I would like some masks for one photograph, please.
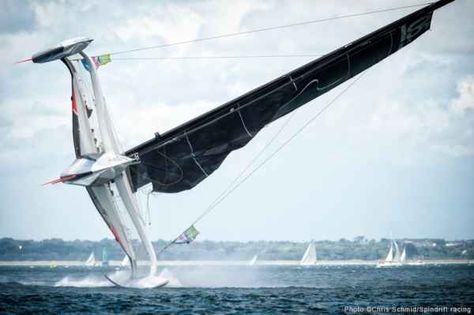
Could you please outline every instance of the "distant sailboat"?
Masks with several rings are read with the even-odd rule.
[[[400,263],[403,264],[414,266],[418,266],[425,265],[425,263],[424,261],[419,259],[417,260],[412,260],[414,259],[409,260],[407,259],[406,248],[406,246],[403,251],[400,259]]]
[[[94,252],[92,251],[88,258],[85,262],[85,266],[94,266],[98,263],[97,262],[95,258]]]
[[[300,265],[305,266],[313,265],[316,264],[317,259],[315,245],[312,243],[310,243],[307,248],[300,262]]]
[[[391,244],[389,252],[387,255],[386,259],[382,262],[378,263],[376,267],[396,267],[404,265],[424,265],[425,263],[421,260],[414,261],[412,260],[408,261],[407,256],[406,247],[404,247],[402,252],[400,255],[399,247],[396,241],[392,240],[391,239]]]
[[[391,239],[390,244],[390,248],[388,253],[384,261],[377,264],[376,267],[390,267],[401,266],[401,257],[400,252],[399,246],[395,240]],[[405,253],[405,259],[406,257],[406,251]]]
[[[258,257],[256,254],[249,262],[248,265],[252,265],[250,266],[256,265],[256,264]]]

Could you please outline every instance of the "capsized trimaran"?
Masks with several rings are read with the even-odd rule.
[[[415,40],[430,28],[433,11],[455,0],[442,0],[431,4],[309,63],[181,125],[134,148],[125,151],[120,145],[109,115],[96,70],[98,60],[88,56],[84,51],[93,39],[78,38],[62,42],[57,46],[34,55],[31,60],[35,63],[42,63],[60,59],[68,69],[72,78],[72,112],[73,138],[76,160],[53,183],[60,182],[84,186],[98,211],[131,262],[131,276],[125,282],[110,279],[116,285],[138,287],[155,287],[167,284],[167,280],[156,277],[157,265],[155,251],[147,234],[135,193],[141,187],[151,183],[154,192],[174,193],[193,188],[217,169],[229,153],[246,145],[263,127],[332,89],[379,62]],[[136,232],[148,256],[150,270],[146,277],[140,278],[137,271],[137,255],[132,243],[130,231]]]

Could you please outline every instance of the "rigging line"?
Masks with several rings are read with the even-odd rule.
[[[220,200],[245,173],[258,159],[264,152],[276,139],[280,135],[283,130],[288,124],[295,114],[296,112],[295,110],[282,125],[279,129],[273,136],[265,145],[254,157],[231,183],[222,191],[220,195],[218,195],[208,207],[190,226],[194,225],[196,223],[204,217],[211,210],[212,205]],[[181,234],[174,239],[168,243],[161,249],[157,252],[157,256],[171,246],[179,237]]]
[[[239,175],[234,180],[207,208],[191,225],[193,225],[196,223],[209,212],[213,209],[213,204],[217,202],[218,204],[221,196],[225,195],[227,190],[231,188],[234,183],[238,180],[263,153],[273,142],[278,136],[286,126],[295,114],[297,111],[293,111],[285,123],[281,127],[271,140],[265,146],[249,163]],[[293,97],[282,106],[286,106],[292,102],[300,96],[311,84],[316,81],[312,80],[302,89]],[[296,91],[298,89],[295,84]],[[240,110],[239,113],[240,115]]]
[[[260,164],[229,190],[218,200],[210,205],[190,226],[192,226],[197,223],[201,220],[213,210],[218,205],[223,201],[234,191],[241,185],[246,181],[255,173],[268,162],[287,145],[319,117],[332,105],[364,76],[367,72],[364,72],[357,77],[346,87],[340,92],[327,104],[308,120],[291,136],[285,141],[270,155],[261,162]],[[159,255],[172,245],[179,237],[181,234],[171,241],[160,250],[156,253]]]
[[[222,198],[212,205],[205,211],[205,215],[201,215],[193,224],[195,224],[199,221],[206,215],[210,213],[210,212],[236,189],[247,180],[256,172],[268,162],[297,136],[313,122],[319,117],[338,99],[346,92],[366,74],[364,72],[339,93],[325,106],[320,110],[305,123],[289,138],[285,141],[270,155],[266,158],[254,169],[248,174],[225,194]]]
[[[122,57],[114,58],[114,61],[119,60],[125,61],[136,60],[196,60],[219,59],[240,59],[263,58],[290,58],[313,57],[320,57],[324,55],[318,54],[285,54],[283,55],[246,55],[224,56],[194,56],[172,57]]]
[[[220,195],[218,195],[210,205],[191,225],[193,225],[198,222],[201,218],[205,216],[209,210],[209,209],[214,203],[218,202],[220,198],[226,194],[228,190],[232,188],[232,187],[250,168],[263,154],[277,138],[295,115],[296,111],[294,111],[285,121],[282,125],[269,141],[265,145],[249,162],[233,181],[229,183],[229,185],[222,191]]]
[[[428,2],[424,3],[390,8],[373,10],[364,12],[343,15],[324,18],[305,21],[301,22],[282,25],[262,28],[245,31],[224,34],[181,41],[138,48],[126,50],[122,50],[109,53],[109,55],[115,55],[147,50],[156,49],[180,45],[206,41],[249,34],[267,31],[287,28],[330,21],[334,20],[361,16],[392,11],[410,8],[423,6],[431,4],[435,2]]]

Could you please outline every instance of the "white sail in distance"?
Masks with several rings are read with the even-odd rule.
[[[94,252],[91,252],[91,253],[85,263],[86,266],[92,266],[96,265],[96,261],[95,257]]]
[[[300,262],[300,265],[313,265],[315,264],[317,259],[315,245],[312,243],[310,243],[307,248]]]
[[[401,255],[400,260],[401,263],[405,263],[406,261],[406,248],[405,246]]]
[[[388,253],[385,259],[385,262],[392,262],[394,258],[393,251],[394,251],[393,248],[393,241],[391,241],[390,246],[389,252]]]
[[[256,254],[249,262],[249,265],[255,265],[257,261],[258,257]]]

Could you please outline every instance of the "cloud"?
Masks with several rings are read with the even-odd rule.
[[[23,31],[29,31],[35,28],[35,15],[28,1],[5,0],[1,2],[2,8],[0,11],[0,34],[11,33],[17,33]]]
[[[370,131],[383,134],[390,139],[410,139],[414,150],[419,150],[424,147],[451,157],[457,157],[474,156],[474,80],[471,75],[457,82],[457,96],[446,102],[432,98],[428,98],[417,103],[396,99],[392,101],[383,102],[372,115],[368,127]]]
[[[119,118],[118,123],[122,130],[128,130],[125,134],[121,133],[122,140],[127,147],[131,147],[132,145],[136,145],[153,137],[155,132],[162,133],[191,119],[199,115],[204,113],[213,108],[215,104],[207,102],[198,101],[182,104],[175,104],[171,105],[163,103],[155,103],[138,109],[132,112],[127,116]],[[140,128],[136,128],[136,122],[140,122]]]
[[[456,112],[462,114],[466,114],[473,115],[472,111],[474,110],[474,77],[472,76],[465,79],[458,83],[457,92],[458,90],[458,97],[450,104],[450,108]]]
[[[160,40],[165,43],[176,41],[182,41],[197,37],[199,28],[203,21],[201,17],[194,11],[186,7],[170,4],[163,5],[143,16],[135,17],[127,19],[124,23],[116,28],[115,32],[123,41],[138,40],[143,43],[150,43],[151,40],[156,42]],[[186,15],[185,19],[181,18]]]
[[[392,166],[399,160],[410,160],[410,165],[417,169],[429,162],[436,169],[455,176],[450,163],[472,166],[473,146],[473,78],[474,24],[472,20],[474,1],[459,0],[434,13],[432,29],[415,42],[373,68],[311,127],[295,140],[279,162],[270,162],[262,176],[247,184],[245,197],[226,204],[227,216],[237,212],[234,227],[245,226],[245,218],[255,215],[255,207],[262,209],[260,220],[268,215],[262,210],[269,207],[273,213],[294,214],[294,198],[301,201],[300,217],[310,217],[316,207],[327,206],[327,218],[318,226],[287,217],[300,227],[291,229],[287,221],[275,226],[282,238],[304,238],[305,231],[322,230],[329,239],[335,235],[349,237],[350,229],[337,232],[339,217],[361,212],[373,217],[378,211],[368,198],[359,208],[354,203],[360,196],[353,187],[345,192],[344,198],[329,189],[349,182],[349,173],[358,179],[357,188],[369,187],[378,177],[361,178],[358,168],[383,164],[383,168],[372,172],[387,174],[388,182],[400,172]],[[5,235],[21,237],[20,227],[25,225],[25,218],[36,215],[38,202],[47,217],[50,204],[56,204],[55,219],[68,223],[74,214],[86,226],[90,220],[78,205],[91,207],[83,194],[71,195],[72,200],[62,199],[62,192],[74,188],[57,186],[48,193],[33,186],[57,175],[74,159],[71,140],[70,77],[61,63],[11,65],[16,61],[68,38],[83,35],[95,38],[87,52],[97,54],[298,22],[374,9],[407,5],[425,2],[421,0],[364,0],[345,5],[340,1],[181,1],[108,1],[85,1],[3,1],[0,17],[0,146],[1,198],[11,198],[11,210],[0,209],[0,231]],[[133,146],[212,108],[218,106],[307,62],[313,58],[169,61],[121,61],[119,57],[204,56],[303,53],[322,54],[347,43],[414,10],[408,9],[378,14],[162,49],[112,57],[113,62],[98,71],[110,111],[125,147]],[[221,189],[271,137],[280,122],[265,129],[249,146],[231,155],[215,175],[193,191],[160,199],[159,209],[170,209],[168,220],[154,232],[154,236],[174,235],[182,222],[175,215],[189,216]],[[109,236],[105,228],[90,236],[65,225],[62,230],[46,222],[41,228],[29,229],[32,236],[57,235],[68,238]],[[288,136],[338,92],[333,91],[299,110],[283,136]],[[240,230],[219,232],[218,221],[207,232],[215,238],[227,238],[226,232],[234,233],[235,238],[271,235],[269,228],[243,236]],[[36,200],[21,199],[21,212],[14,193],[24,187],[35,190]],[[384,203],[399,206],[401,216],[410,215],[396,198],[387,197]],[[368,234],[379,231],[361,223]],[[468,204],[473,201],[466,196],[458,198]],[[64,213],[62,203],[72,204]],[[458,176],[468,177],[473,174],[467,171]],[[263,224],[257,220],[253,223],[260,228]],[[250,203],[247,208],[241,206],[246,200]],[[405,204],[414,205],[417,198]]]

